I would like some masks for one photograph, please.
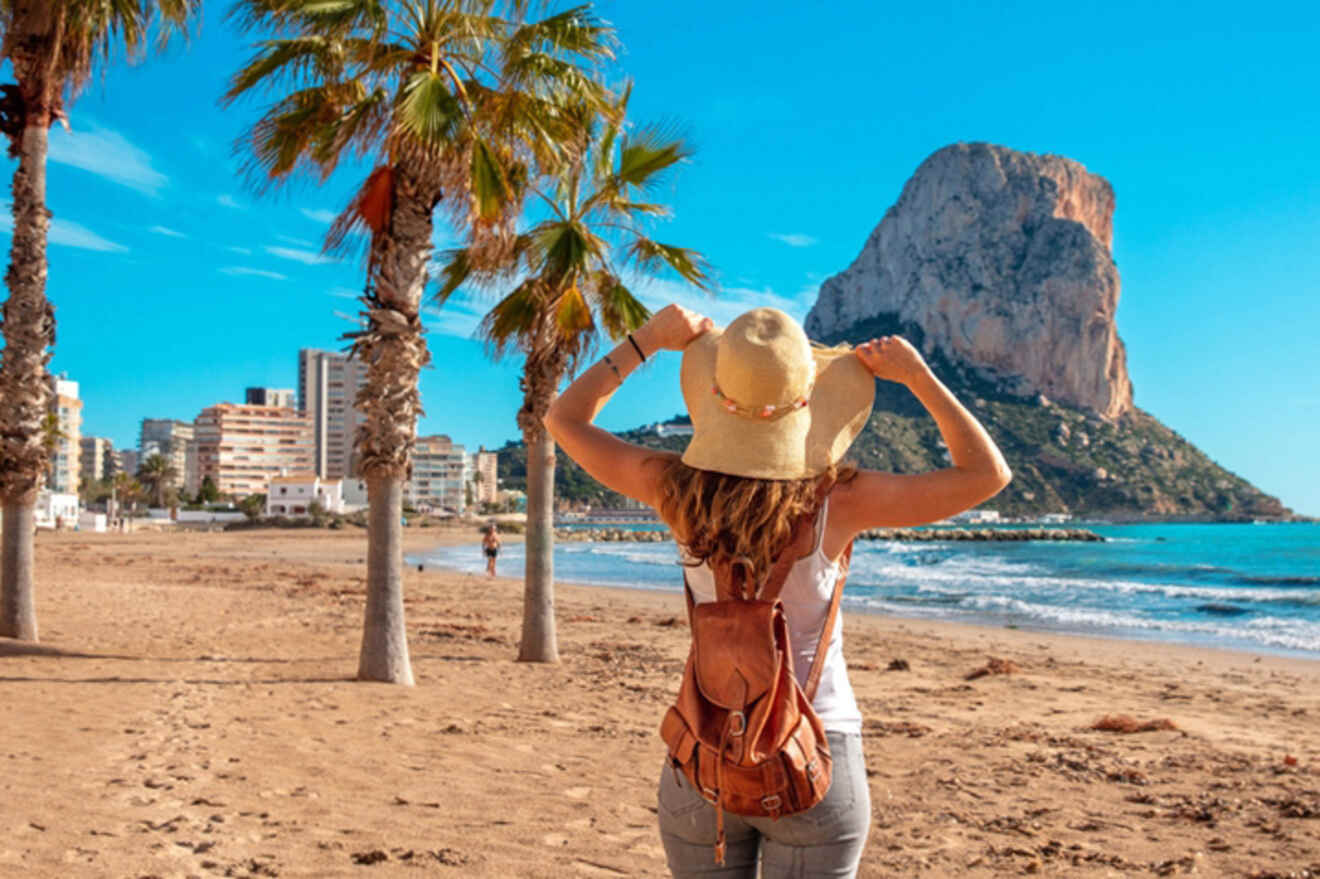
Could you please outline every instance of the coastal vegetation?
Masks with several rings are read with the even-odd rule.
[[[667,207],[645,200],[690,152],[685,143],[657,126],[625,131],[628,91],[605,112],[585,117],[585,148],[555,166],[552,173],[527,185],[544,217],[514,238],[506,261],[483,266],[474,246],[449,253],[437,299],[441,304],[462,285],[473,282],[495,288],[513,285],[481,322],[481,331],[496,358],[515,350],[526,358],[520,383],[525,398],[516,418],[526,447],[527,556],[521,661],[558,661],[553,605],[553,524],[556,463],[555,444],[541,423],[565,377],[595,345],[601,333],[616,341],[645,322],[650,313],[632,293],[628,279],[668,269],[700,289],[709,287],[705,260],[693,250],[655,240],[647,233],[646,220],[667,216]]]
[[[4,279],[9,293],[0,313],[5,348],[0,351],[0,506],[5,524],[0,562],[0,635],[35,642],[38,638],[33,576],[33,531],[36,497],[49,467],[50,452],[44,427],[52,395],[46,372],[55,342],[55,312],[45,293],[48,268],[46,249],[52,214],[46,206],[46,169],[51,125],[66,121],[68,108],[96,71],[122,52],[130,60],[142,59],[150,47],[163,48],[173,36],[183,33],[200,8],[200,0],[119,0],[113,3],[62,0],[3,0],[0,4],[0,60],[9,61],[14,83],[0,87],[0,129],[8,140],[10,156],[19,159],[11,184],[13,226],[9,265]]]
[[[367,482],[369,505],[366,608],[358,678],[407,684],[413,681],[404,622],[401,537],[402,492],[421,408],[416,377],[430,359],[419,314],[433,247],[437,209],[463,240],[473,269],[504,264],[510,255],[528,181],[576,153],[583,114],[608,108],[608,92],[599,82],[597,65],[612,58],[612,33],[584,5],[531,21],[525,4],[481,0],[326,3],[319,0],[239,0],[233,16],[255,40],[255,55],[231,80],[224,104],[260,91],[278,96],[244,138],[249,173],[258,187],[284,183],[300,171],[328,178],[347,156],[367,157],[375,166],[327,235],[326,250],[343,252],[365,236],[366,263],[360,329],[348,335],[354,356],[366,364],[368,377],[355,403],[366,419],[355,440],[356,470]]]

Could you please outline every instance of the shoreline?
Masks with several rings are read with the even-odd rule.
[[[1264,656],[1320,666],[1320,652],[1286,647],[1212,644],[1119,631],[1101,633],[1072,630],[1028,623],[1008,625],[999,623],[905,615],[885,609],[849,606],[845,600],[840,609],[844,614],[916,624],[960,627],[989,632],[1019,632],[1028,635],[1085,639],[1100,643],[1113,641],[1119,644],[1139,644],[1153,647],[1226,652],[1241,656]],[[665,596],[681,595],[681,579],[671,588],[645,586],[620,582],[555,580],[555,588],[622,590],[630,593]],[[469,570],[428,563],[426,568],[458,575],[470,575]],[[457,545],[479,546],[479,539],[465,540],[460,539],[431,547],[436,549]],[[417,566],[419,560],[419,552],[405,552],[405,565]],[[517,534],[511,542],[522,543],[523,535]],[[648,532],[665,534],[665,539],[670,539],[667,532]],[[519,582],[521,577],[508,577]]]

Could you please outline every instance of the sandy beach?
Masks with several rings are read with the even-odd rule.
[[[561,585],[558,594],[560,665],[514,663],[521,616],[521,580],[409,569],[405,575],[416,688],[354,683],[364,591],[364,532],[310,530],[128,535],[40,534],[37,539],[38,646],[0,639],[0,760],[0,877],[410,876],[428,874],[473,877],[668,876],[655,827],[655,789],[664,753],[655,729],[678,683],[688,639],[679,595]],[[864,716],[874,820],[861,876],[1320,876],[1320,663],[1256,654],[852,615],[845,616],[846,651]],[[406,551],[476,540],[475,532],[409,529]],[[1128,733],[1092,729],[1099,719],[1119,714],[1158,728]],[[1013,672],[967,678],[994,658]]]

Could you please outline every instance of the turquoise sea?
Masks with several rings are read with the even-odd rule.
[[[917,543],[858,541],[844,597],[845,608],[894,616],[958,621],[1105,636],[1161,640],[1320,658],[1320,524],[1101,524],[1085,526],[1109,539],[1103,543],[1033,542],[971,542]],[[556,580],[563,582],[680,591],[681,579],[674,543],[561,542],[555,550]],[[409,561],[474,572],[485,570],[478,546],[441,548]],[[525,562],[521,544],[509,544],[499,558],[500,573],[517,577]]]

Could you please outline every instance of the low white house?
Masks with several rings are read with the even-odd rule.
[[[345,509],[348,513],[366,509],[368,505],[368,494],[365,480],[358,478],[349,478],[344,480],[343,495]]]
[[[990,523],[999,522],[1001,517],[999,511],[995,510],[979,509],[972,509],[951,516],[949,521],[960,523]]]
[[[330,513],[344,513],[343,480],[322,480],[314,474],[272,477],[266,495],[265,516],[301,516],[308,515],[312,504],[317,504],[324,511]]]
[[[61,529],[73,529],[79,525],[80,505],[79,497],[75,494],[54,492],[44,489],[39,492],[34,514],[36,528]]]

